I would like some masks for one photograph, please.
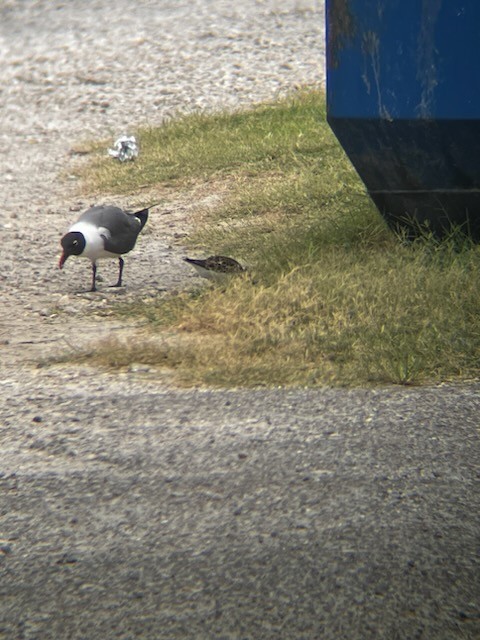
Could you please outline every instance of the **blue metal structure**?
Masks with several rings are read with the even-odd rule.
[[[405,227],[413,233],[420,226],[427,226],[438,236],[454,226],[460,226],[476,240],[480,241],[480,69],[477,52],[480,46],[480,0],[326,0],[327,42],[327,116],[329,124],[358,172],[375,204],[391,225]]]

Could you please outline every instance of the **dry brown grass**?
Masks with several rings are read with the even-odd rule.
[[[207,116],[181,124],[177,138],[173,134],[175,123],[169,124],[166,131],[151,132],[151,158],[148,145],[143,146],[142,181],[151,184],[170,179],[221,182],[224,195],[220,206],[203,216],[192,242],[206,252],[229,254],[252,265],[249,276],[233,278],[228,286],[207,288],[117,309],[123,313],[149,319],[151,338],[139,338],[126,345],[112,342],[97,346],[91,356],[98,364],[119,367],[136,361],[172,369],[178,383],[188,385],[244,386],[273,385],[360,385],[386,383],[408,384],[477,377],[479,372],[480,340],[480,296],[477,284],[480,261],[480,250],[455,234],[441,244],[426,236],[409,245],[387,230],[325,123],[323,96],[315,91],[239,114]],[[119,167],[114,177],[101,173],[95,164],[88,175],[106,188],[124,179],[128,168]],[[127,190],[139,188],[136,167],[129,182],[122,183]],[[203,148],[197,159],[190,158],[199,145]]]

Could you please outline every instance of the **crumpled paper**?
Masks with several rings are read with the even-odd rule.
[[[133,160],[138,156],[139,151],[135,136],[129,136],[123,135],[115,141],[113,148],[108,150],[108,154],[122,162]]]

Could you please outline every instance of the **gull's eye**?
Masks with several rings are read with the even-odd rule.
[[[77,246],[78,244],[78,240],[73,240],[72,244],[74,245],[72,246]]]

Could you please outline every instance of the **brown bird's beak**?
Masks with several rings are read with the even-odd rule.
[[[63,251],[59,261],[59,269],[62,269],[66,260],[67,260],[68,256],[68,255],[65,254],[65,251]]]

